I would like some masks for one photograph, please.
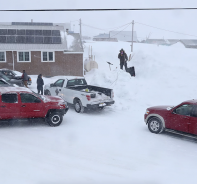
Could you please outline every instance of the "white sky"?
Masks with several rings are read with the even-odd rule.
[[[94,11],[88,12],[84,12],[80,11],[76,12],[15,12],[0,12],[0,22],[13,22],[21,21],[19,22],[35,20],[33,22],[54,22],[58,23],[71,22],[72,28],[75,32],[79,32],[79,28],[78,21],[81,17],[82,23],[95,27],[108,30],[99,30],[90,28],[86,26],[82,26],[82,34],[85,35],[94,36],[100,33],[108,33],[109,29],[123,25],[132,21],[138,22],[173,31],[180,32],[192,35],[196,35],[196,37],[186,36],[155,29],[138,24],[135,24],[134,29],[137,33],[138,37],[143,38],[151,34],[150,38],[186,38],[197,39],[197,27],[194,19],[197,17],[197,10],[176,10],[172,11],[104,11],[98,12]],[[197,7],[197,0],[167,0],[163,2],[156,0],[93,0],[46,0],[8,0],[1,3],[0,9],[15,9],[13,10],[22,9],[68,9],[85,8],[89,9],[98,8],[111,8],[109,9],[118,8],[188,8],[188,7],[192,8]],[[124,30],[128,31],[132,29],[131,25]],[[119,30],[125,29],[123,27]]]

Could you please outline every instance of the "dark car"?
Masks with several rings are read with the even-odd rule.
[[[0,72],[7,76],[9,79],[22,80],[22,77],[21,79],[22,75],[23,74],[19,75],[15,72],[14,71],[9,69],[3,68],[4,69],[0,69]],[[27,84],[30,85],[32,84],[32,81],[30,76],[28,76],[28,80]]]
[[[4,79],[7,83],[15,85],[13,84],[15,84],[22,87],[24,86],[24,84],[21,78],[20,80],[15,79],[11,79],[9,78],[0,71],[0,78]]]
[[[0,78],[0,87],[12,87],[16,86],[15,87],[19,85],[14,85],[9,83],[2,78]]]
[[[157,106],[148,108],[144,116],[144,119],[149,129],[152,133],[160,133],[164,131],[164,130],[169,132],[186,135],[190,134],[197,135],[197,100],[191,100],[183,102],[182,103],[176,106]]]

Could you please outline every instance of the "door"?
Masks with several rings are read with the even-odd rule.
[[[169,119],[169,128],[175,130],[188,133],[189,131],[190,116],[192,108],[192,105],[190,104],[184,104],[174,109],[173,112],[168,116],[170,116]]]
[[[44,102],[42,100],[35,96],[31,94],[27,93],[22,93],[20,94],[21,104],[20,109],[21,114],[21,118],[35,118],[44,117]]]
[[[14,94],[8,93],[10,94],[3,94],[1,95],[0,110],[0,119],[12,119],[19,118],[20,116],[20,104],[18,102],[18,94]]]
[[[50,90],[52,96],[58,96],[59,93],[62,89],[64,83],[64,79],[60,79],[58,80],[53,84],[51,85]]]
[[[189,124],[189,133],[197,135],[197,105],[194,105],[192,110]]]

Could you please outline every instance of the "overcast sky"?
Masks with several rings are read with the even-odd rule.
[[[66,23],[71,23],[71,27],[75,32],[79,32],[79,19],[81,18],[83,24],[82,29],[82,34],[86,36],[94,36],[100,33],[107,33],[117,27],[126,24],[135,20],[134,30],[136,31],[139,38],[146,38],[149,34],[151,38],[162,38],[166,39],[171,38],[184,38],[197,39],[197,26],[196,24],[197,10],[184,10],[162,11],[161,10],[153,11],[148,11],[94,11],[86,12],[82,11],[68,12],[63,11],[55,12],[0,12],[0,22],[27,22],[32,20],[35,22],[43,22]],[[99,8],[101,9],[126,8],[197,8],[197,0],[165,0],[164,2],[157,0],[9,0],[1,2],[0,10],[11,9],[15,10],[22,9],[78,9],[83,8],[90,9]],[[193,37],[179,34],[171,33],[139,24],[141,23],[168,30],[193,35]],[[116,31],[126,30],[128,31],[133,29],[131,25],[127,27],[122,27]],[[88,25],[100,29],[93,29],[84,25]]]

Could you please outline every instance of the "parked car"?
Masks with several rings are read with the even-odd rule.
[[[180,134],[190,134],[197,135],[197,100],[190,100],[188,101],[182,102],[182,103],[174,107],[175,106],[157,106],[148,108],[144,116],[145,123],[148,125],[149,130],[153,133],[162,133],[164,130],[170,132]]]
[[[0,72],[7,76],[9,79],[22,80],[21,75],[22,77],[22,72],[20,76],[18,73],[20,72],[16,73],[15,71],[9,69],[3,68],[4,69],[0,69]],[[27,84],[30,85],[32,84],[32,80],[30,76],[28,76],[28,80]]]
[[[11,79],[9,78],[0,71],[0,78],[4,79],[7,83],[15,85],[13,84],[15,84],[22,87],[24,86],[24,84],[21,78],[20,80],[17,79]]]
[[[88,85],[84,77],[79,77],[67,76],[67,77],[60,79],[59,79],[54,83],[45,85],[44,90],[44,94],[46,95],[50,95],[54,96],[58,95],[62,97],[66,102],[72,105],[74,105],[75,110],[77,113],[81,113],[85,111],[87,109],[104,109],[105,106],[109,106],[115,103],[113,99],[114,95],[113,90],[111,89],[96,86]]]
[[[43,118],[45,119],[47,123],[51,126],[59,126],[62,122],[64,114],[66,114],[68,110],[68,107],[65,101],[60,97],[55,97],[45,96],[39,95],[31,91],[30,89],[22,87],[4,87],[0,88],[0,120],[21,119]]]
[[[14,85],[9,83],[2,78],[0,78],[0,87],[15,87],[13,86],[18,87],[18,85],[14,84]]]

